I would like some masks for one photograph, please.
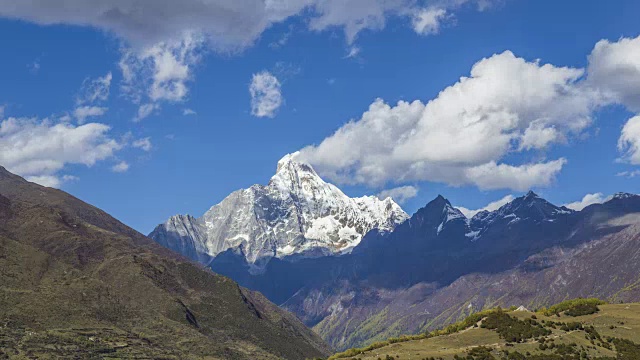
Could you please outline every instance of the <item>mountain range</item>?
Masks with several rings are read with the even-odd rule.
[[[494,211],[483,211],[469,219],[440,195],[408,218],[393,201],[368,198],[374,206],[356,206],[363,198],[351,200],[335,187],[322,181],[309,165],[295,161],[295,155],[280,160],[277,173],[266,187],[257,186],[234,193],[199,219],[190,218],[171,229],[172,220],[158,227],[150,236],[160,243],[206,264],[216,272],[229,276],[244,286],[260,291],[272,301],[293,312],[337,350],[359,346],[394,336],[433,329],[460,319],[472,312],[489,307],[519,305],[533,308],[580,296],[596,296],[614,301],[640,300],[640,195],[618,193],[603,204],[595,204],[578,211],[554,205],[531,191]],[[326,227],[324,232],[308,232],[311,223],[330,215],[340,226]],[[341,232],[345,225],[358,230],[351,240],[326,235]],[[241,233],[250,234],[234,244],[231,239]],[[370,208],[387,210],[371,216]],[[244,224],[240,231],[232,224]],[[226,214],[223,220],[213,214]],[[269,225],[251,227],[251,223]]]
[[[49,359],[149,358],[158,359],[298,359],[324,357],[330,353],[329,347],[293,315],[271,303],[259,293],[241,287],[235,282],[160,246],[147,237],[126,226],[104,212],[61,191],[28,182],[0,167],[0,358]]]

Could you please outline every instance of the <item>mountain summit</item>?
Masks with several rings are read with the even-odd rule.
[[[164,246],[203,262],[227,250],[232,249],[242,253],[254,271],[259,272],[271,258],[298,257],[314,257],[349,253],[369,230],[376,228],[382,231],[389,231],[409,217],[391,198],[380,200],[373,196],[350,198],[335,186],[324,181],[309,164],[297,161],[297,153],[285,155],[278,163],[276,173],[266,186],[254,185],[247,189],[235,191],[218,204],[212,207],[200,218],[181,215],[173,216],[154,230],[149,236]]]

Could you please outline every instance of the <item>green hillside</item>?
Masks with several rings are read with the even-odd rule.
[[[536,312],[498,309],[486,311],[471,316],[464,321],[453,325],[445,329],[422,335],[393,339],[362,349],[353,349],[334,355],[329,359],[380,359],[384,360],[397,359],[467,359],[471,360],[508,359],[640,359],[640,304],[606,304],[596,299],[580,299],[559,304],[548,309],[541,309]]]

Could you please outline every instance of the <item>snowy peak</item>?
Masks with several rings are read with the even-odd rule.
[[[271,179],[270,183],[276,181],[280,181],[295,184],[301,180],[310,180],[325,183],[317,174],[310,164],[297,161],[298,152],[294,153],[285,155],[282,159],[278,161],[276,173]]]
[[[531,191],[529,191],[525,196],[517,198],[500,208],[498,211],[504,214],[508,214],[512,213],[521,218],[530,218],[536,220],[547,220],[560,215],[572,213],[574,211],[563,207],[559,207],[554,205]]]
[[[478,213],[468,221],[473,232],[476,232],[478,237],[490,227],[497,224],[502,224],[511,225],[525,220],[530,222],[539,223],[543,221],[553,222],[560,216],[572,214],[576,212],[563,206],[559,207],[542,198],[532,191],[530,191],[525,195],[517,198],[501,207],[497,210],[491,212],[487,211],[483,211]]]
[[[350,198],[335,186],[324,181],[310,165],[297,160],[298,153],[285,155],[278,163],[275,174],[266,186],[254,185],[248,189],[235,191],[218,204],[213,206],[200,218],[176,218],[160,225],[150,236],[155,239],[162,240],[162,244],[175,249],[185,244],[196,244],[195,248],[211,257],[231,249],[241,248],[249,264],[258,272],[273,257],[283,258],[294,255],[308,257],[343,254],[351,251],[368,231],[376,228],[382,231],[390,231],[409,217],[392,199],[381,200],[372,196]]]
[[[299,156],[299,152],[294,152],[286,155],[278,161],[276,170],[276,174],[283,172],[297,172],[299,171],[312,173],[317,176],[311,165],[301,162],[297,160]]]
[[[609,201],[614,200],[628,199],[631,198],[639,197],[640,196],[636,194],[621,192],[617,192],[619,193],[614,194]]]
[[[449,201],[441,195],[438,196],[417,212],[411,219],[411,223],[416,226],[435,230],[435,234],[438,235],[448,227],[454,224],[465,226],[467,219],[457,208],[453,207]]]

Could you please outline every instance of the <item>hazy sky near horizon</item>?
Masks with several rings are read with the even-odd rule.
[[[618,192],[640,193],[640,24],[640,1],[423,0],[182,0],[95,0],[40,0],[17,3],[0,0],[0,45],[3,50],[0,69],[0,165],[35,182],[62,189],[105,210],[145,234],[170,216],[181,212],[198,216],[235,190],[269,182],[281,157],[300,150],[299,159],[313,165],[320,175],[352,196],[369,194],[394,197],[411,214],[440,193],[469,214],[489,204],[490,210],[531,189],[556,204],[568,204],[577,209]]]

